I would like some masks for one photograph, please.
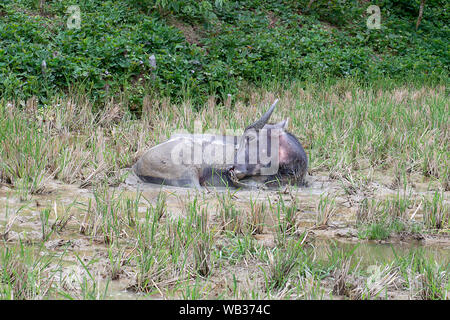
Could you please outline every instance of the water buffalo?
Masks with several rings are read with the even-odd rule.
[[[245,129],[243,135],[187,134],[175,134],[169,140],[150,149],[141,157],[133,167],[135,174],[144,182],[176,186],[201,188],[203,186],[220,186],[239,187],[255,185],[274,186],[289,184],[304,185],[308,162],[306,154],[301,144],[296,137],[286,131],[288,119],[272,125],[267,123],[278,101],[277,99],[266,113],[257,121]]]

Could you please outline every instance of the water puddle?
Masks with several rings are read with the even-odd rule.
[[[422,241],[415,241],[411,239],[404,241],[396,240],[389,243],[373,241],[363,241],[355,236],[355,225],[358,203],[364,198],[384,199],[399,193],[378,182],[371,182],[359,190],[349,191],[343,188],[341,181],[332,179],[327,175],[316,175],[310,178],[308,187],[288,188],[281,190],[231,190],[220,188],[200,191],[191,189],[134,183],[126,183],[110,190],[116,196],[132,200],[139,199],[138,214],[144,216],[150,206],[155,206],[162,192],[165,196],[165,205],[167,216],[182,216],[186,214],[186,205],[196,197],[200,206],[207,208],[212,220],[217,219],[221,196],[230,196],[239,213],[248,215],[251,209],[251,203],[262,203],[266,209],[264,233],[253,237],[263,246],[273,246],[274,229],[279,222],[279,217],[274,213],[281,200],[287,207],[295,202],[298,209],[296,225],[299,229],[312,231],[315,235],[308,250],[312,250],[317,259],[326,260],[336,249],[348,253],[353,251],[352,255],[355,262],[359,261],[362,267],[391,263],[398,257],[405,257],[419,250],[440,265],[448,266],[450,262],[450,236],[445,234],[437,238],[429,237]],[[24,240],[27,245],[38,248],[42,241],[42,210],[49,210],[51,222],[55,222],[58,218],[71,216],[63,232],[54,234],[46,242],[42,254],[50,254],[67,250],[64,263],[68,266],[78,266],[76,255],[87,261],[98,260],[99,264],[95,266],[100,275],[99,285],[102,291],[108,284],[108,288],[105,299],[162,299],[162,295],[144,295],[127,290],[133,278],[130,272],[118,280],[107,281],[106,266],[108,262],[107,246],[99,239],[82,235],[80,230],[90,203],[94,203],[94,194],[92,189],[83,189],[57,182],[51,182],[48,187],[54,191],[44,195],[35,195],[26,201],[21,201],[13,190],[5,186],[0,186],[0,236],[8,229],[9,233],[2,245],[17,245],[19,239]],[[332,198],[336,205],[335,210],[327,227],[322,229],[315,228],[318,217],[318,203],[325,197]],[[411,198],[418,198],[432,195],[434,191],[422,183],[419,188],[411,193]],[[444,192],[444,201],[448,202],[449,192]]]
[[[313,249],[312,249],[319,259],[327,259],[331,253],[333,249],[341,250],[345,253],[349,253],[353,251],[352,256],[355,261],[360,261],[362,267],[363,266],[386,264],[393,262],[398,257],[406,257],[421,250],[425,257],[434,260],[437,264],[448,265],[450,262],[450,247],[437,245],[424,245],[419,242],[411,243],[398,243],[394,244],[390,243],[365,242],[357,243],[358,244],[340,241],[335,241],[327,239],[316,239],[313,244]]]

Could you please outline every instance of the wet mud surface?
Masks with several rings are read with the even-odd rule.
[[[237,209],[243,214],[250,212],[252,201],[265,204],[264,225],[260,233],[251,236],[257,243],[266,247],[276,247],[275,230],[279,219],[275,213],[277,204],[282,200],[287,205],[296,203],[297,211],[295,220],[297,233],[307,233],[306,238],[317,255],[326,257],[332,245],[346,251],[354,250],[353,255],[364,266],[392,260],[396,254],[407,254],[411,249],[422,248],[439,263],[446,264],[450,263],[450,236],[447,232],[403,234],[395,234],[384,240],[366,240],[359,237],[356,223],[358,207],[363,199],[386,199],[398,195],[400,189],[392,187],[393,181],[382,174],[372,176],[369,182],[362,180],[351,183],[347,180],[332,174],[318,172],[308,178],[308,187],[289,187],[279,190],[246,190],[212,189],[197,190],[184,188],[153,185],[140,183],[131,176],[124,183],[109,191],[134,200],[137,194],[141,193],[139,212],[144,213],[150,204],[156,204],[161,193],[165,193],[166,217],[184,217],[186,205],[196,197],[201,205],[207,208],[209,217],[212,221],[216,220],[220,204],[218,195],[230,194]],[[107,298],[116,299],[165,298],[160,294],[147,296],[128,290],[133,282],[133,266],[124,267],[119,277],[111,281],[107,281],[109,272],[107,247],[100,237],[83,235],[80,230],[86,215],[86,208],[95,200],[93,192],[90,188],[85,189],[55,181],[50,181],[44,194],[34,195],[28,200],[21,200],[13,188],[5,185],[0,186],[0,234],[3,238],[3,245],[14,245],[21,241],[40,250],[42,255],[65,253],[64,258],[65,272],[73,278],[72,285],[77,286],[77,278],[86,271],[79,267],[77,260],[93,261],[100,280],[99,286],[108,286]],[[423,218],[418,207],[423,197],[431,197],[437,189],[431,181],[412,180],[406,192],[414,205],[406,211],[410,220],[419,221]],[[43,242],[42,227],[40,216],[43,208],[48,208],[50,212],[49,223],[62,220],[65,224],[61,231],[52,233],[51,237]],[[318,204],[325,195],[332,198],[335,204],[333,211],[326,224],[318,224]],[[219,277],[211,277],[212,283],[220,289],[223,279]],[[243,264],[241,272],[251,274],[252,267],[246,268]],[[450,192],[444,192],[444,202],[448,205]],[[123,256],[131,255],[131,250],[126,249]]]

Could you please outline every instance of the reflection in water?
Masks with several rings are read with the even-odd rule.
[[[414,253],[422,253],[424,257],[432,259],[439,264],[449,267],[450,261],[450,248],[445,248],[437,246],[424,246],[419,243],[397,244],[381,244],[374,242],[358,243],[360,244],[349,243],[327,239],[316,239],[312,245],[307,247],[306,251],[315,255],[316,261],[327,261],[334,251],[341,251],[347,254],[351,254],[354,263],[360,262],[360,268],[364,269],[371,265],[382,265],[391,263],[395,261],[396,257],[407,257]],[[161,299],[159,295],[148,296],[124,290],[122,285],[117,281],[111,281],[108,286],[108,299]]]
[[[93,200],[93,195],[91,191],[67,185],[63,188],[58,183],[58,192],[50,194],[34,196],[32,201],[22,202],[11,192],[0,187],[0,233],[4,229],[8,222],[15,218],[8,237],[12,244],[20,238],[39,244],[42,238],[41,229],[40,212],[45,208],[51,208],[51,219],[56,219],[56,215],[60,216],[71,214],[75,215],[63,233],[59,234],[55,233],[53,238],[45,243],[45,248],[50,252],[57,250],[62,251],[68,248],[69,263],[76,263],[73,252],[88,257],[98,257],[99,253],[104,252],[105,246],[94,242],[80,234],[78,223],[84,220],[89,201]],[[387,244],[375,242],[362,242],[358,244],[328,239],[316,239],[311,246],[306,249],[313,254],[319,261],[325,261],[341,251],[346,255],[351,254],[355,263],[360,262],[362,268],[376,264],[388,264],[395,261],[397,257],[407,257],[415,252],[419,252],[428,258],[447,268],[450,262],[450,246],[440,244],[428,245],[418,242]],[[208,193],[197,194],[196,190],[184,188],[168,187],[163,187],[155,185],[128,185],[112,190],[125,199],[136,199],[138,191],[142,191],[142,196],[139,206],[138,214],[144,214],[150,205],[155,205],[161,191],[167,195],[166,200],[167,212],[175,216],[183,213],[187,201],[191,201],[196,195],[210,206],[212,215],[216,214],[214,208],[218,207],[217,193],[225,192],[229,193],[229,189],[216,189]],[[315,176],[309,187],[290,190],[301,206],[301,212],[298,225],[305,228],[309,227],[316,222],[316,207],[319,197],[326,192],[339,190],[340,186],[336,181],[329,181],[328,177]],[[233,202],[242,213],[249,212],[250,200],[264,202],[267,210],[271,205],[275,208],[281,193],[286,202],[291,200],[291,195],[272,191],[259,191],[240,190],[233,193]],[[127,279],[113,281],[101,280],[100,285],[104,288],[108,283],[107,298],[112,299],[162,299],[159,295],[148,296],[124,290],[128,287]],[[355,216],[355,211],[338,201],[337,213],[333,218],[333,223],[338,222],[345,228],[354,224]],[[277,221],[276,216],[267,215],[267,225],[269,230]],[[377,189],[377,196],[386,195],[389,191]],[[35,250],[42,250],[38,245]]]
[[[367,242],[356,244],[330,240],[328,239],[317,239],[309,250],[313,250],[318,259],[325,260],[331,255],[333,250],[341,250],[345,253],[349,254],[353,250],[352,256],[355,262],[361,260],[361,266],[366,266],[374,264],[385,264],[390,263],[395,260],[396,256],[401,257],[405,257],[413,253],[421,252],[426,257],[432,259],[438,263],[444,265],[448,265],[450,262],[450,248],[447,248],[439,246],[425,246],[420,244],[420,242],[414,243],[386,244],[382,244],[374,242]]]

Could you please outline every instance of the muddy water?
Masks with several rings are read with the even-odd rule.
[[[164,187],[148,184],[141,184],[132,179],[112,190],[116,195],[135,200],[138,193],[142,194],[139,205],[139,212],[144,213],[150,205],[155,205],[161,192],[166,195],[167,215],[184,216],[186,204],[196,197],[200,206],[206,206],[212,219],[216,216],[219,206],[218,196],[231,193],[235,205],[244,215],[250,211],[250,201],[264,203],[266,210],[265,226],[262,235],[254,236],[261,245],[274,246],[273,228],[278,222],[274,212],[278,203],[282,200],[289,206],[295,199],[299,210],[296,222],[300,231],[308,231],[312,236],[311,248],[319,259],[325,259],[329,256],[333,247],[349,253],[352,249],[355,261],[360,261],[362,267],[375,264],[388,263],[394,260],[395,255],[405,256],[416,250],[422,250],[439,264],[449,265],[450,261],[450,237],[446,235],[425,237],[420,241],[409,239],[396,239],[386,242],[367,241],[359,239],[355,228],[356,214],[359,202],[365,198],[385,199],[397,195],[399,191],[392,188],[391,183],[381,176],[379,180],[373,178],[369,183],[360,183],[358,188],[351,188],[338,179],[332,178],[327,174],[317,174],[309,179],[309,186],[300,188],[286,188],[282,190],[245,190],[207,189],[200,191],[186,188]],[[0,234],[3,233],[8,223],[12,224],[8,237],[8,243],[17,243],[19,238],[27,240],[33,245],[40,243],[42,238],[40,218],[40,214],[44,208],[49,208],[51,212],[50,220],[69,214],[73,215],[68,224],[66,231],[55,236],[45,244],[45,250],[52,252],[60,250],[66,245],[70,246],[71,254],[66,264],[76,264],[73,252],[83,257],[105,259],[105,246],[79,234],[79,226],[83,219],[89,201],[93,201],[93,192],[89,189],[81,189],[74,185],[68,185],[52,180],[48,185],[46,194],[36,195],[26,201],[21,201],[15,190],[5,186],[0,186]],[[147,298],[158,299],[162,296],[148,297],[125,290],[129,285],[129,278],[112,281],[100,281],[101,288],[108,284],[107,298],[116,299],[136,299]],[[332,198],[337,206],[327,228],[314,228],[317,221],[317,203],[325,196]],[[415,181],[407,192],[409,197],[418,201],[425,196],[431,197],[436,189],[429,181]],[[448,204],[449,192],[444,192],[444,199]],[[413,207],[409,213],[412,217],[415,211]],[[420,221],[420,213],[413,218]]]
[[[326,260],[331,253],[332,247],[347,253],[353,252],[352,256],[355,262],[359,262],[362,267],[371,265],[382,264],[386,264],[390,263],[396,259],[396,257],[408,257],[408,255],[422,251],[426,257],[432,259],[442,265],[448,265],[450,262],[450,247],[437,245],[422,245],[419,241],[406,243],[380,243],[374,242],[352,243],[327,239],[323,239],[314,241],[314,250],[318,258]]]
[[[322,261],[328,261],[330,255],[332,250],[338,250],[348,254],[352,252],[352,260],[355,264],[359,263],[359,267],[363,270],[368,270],[373,266],[382,266],[393,262],[398,257],[408,257],[412,254],[421,251],[424,253],[425,257],[433,259],[438,265],[450,265],[450,248],[435,245],[427,246],[421,245],[420,243],[394,244],[361,243],[357,244],[327,239],[317,239],[305,250],[309,251],[313,250],[317,260]],[[163,297],[156,295],[149,297],[142,294],[138,294],[125,290],[126,286],[123,282],[117,281],[112,281],[108,283],[108,293],[106,298],[111,299],[162,299]],[[101,286],[104,287],[107,283],[102,281]]]

